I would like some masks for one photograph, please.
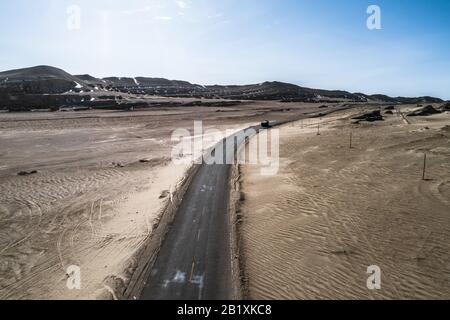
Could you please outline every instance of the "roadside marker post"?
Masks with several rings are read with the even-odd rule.
[[[426,173],[427,159],[427,155],[428,154],[424,153],[423,171],[423,173],[422,180],[425,181],[426,179]]]
[[[353,141],[353,132],[350,132],[350,149],[354,148],[353,147],[352,143]]]

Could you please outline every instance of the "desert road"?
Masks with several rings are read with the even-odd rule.
[[[155,262],[140,297],[141,300],[227,300],[232,299],[232,288],[230,234],[230,219],[228,214],[229,186],[230,165],[222,164],[207,165],[203,164],[193,179],[185,195]],[[274,127],[288,122],[310,117],[312,115],[303,115],[291,120],[280,122],[270,122]],[[234,157],[235,150],[227,150],[225,157]],[[261,130],[260,125],[249,129]],[[244,141],[237,141],[238,146]],[[339,109],[332,109],[330,113]]]
[[[192,181],[187,191],[157,258],[141,296],[142,300],[208,300],[231,299],[231,273],[230,224],[227,212],[229,193],[229,184],[230,165],[224,164],[215,164],[211,165],[203,164]],[[232,147],[224,156],[229,159],[235,155]],[[237,141],[238,146],[242,141]],[[252,129],[260,129],[259,126]]]

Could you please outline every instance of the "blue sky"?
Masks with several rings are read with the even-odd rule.
[[[289,82],[310,87],[407,96],[431,95],[450,99],[450,1],[446,0],[327,0],[69,0],[1,0],[0,5],[0,69],[4,70],[43,64],[57,66],[73,74],[89,73],[95,76],[151,76],[185,80],[202,84],[233,84],[256,83],[273,80]],[[372,4],[380,6],[382,17],[382,30],[370,30],[366,27],[367,7]],[[79,30],[68,30],[66,9],[71,5],[78,5],[81,10],[81,24]]]

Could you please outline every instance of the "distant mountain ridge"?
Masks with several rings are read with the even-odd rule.
[[[384,95],[368,95],[361,93],[352,93],[340,90],[328,90],[307,88],[292,84],[280,82],[265,82],[260,84],[242,85],[211,85],[205,86],[178,80],[170,80],[162,78],[138,77],[134,78],[124,77],[109,77],[101,79],[87,74],[83,75],[72,75],[61,69],[49,66],[39,66],[35,67],[0,72],[0,107],[7,97],[34,94],[60,94],[69,92],[78,93],[98,91],[113,91],[134,94],[143,94],[173,97],[220,98],[238,100],[279,100],[287,102],[294,101],[302,102],[341,101],[367,102],[376,101],[391,103],[439,103],[444,101],[433,97],[418,97],[414,98],[396,97],[391,97]]]

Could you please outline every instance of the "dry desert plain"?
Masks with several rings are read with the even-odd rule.
[[[450,246],[450,115],[446,113],[425,117],[406,117],[406,113],[416,106],[401,106],[381,122],[355,124],[350,118],[373,108],[362,105],[321,118],[308,119],[285,125],[281,128],[280,145],[281,165],[278,175],[263,177],[258,166],[244,165],[240,166],[242,191],[239,230],[242,263],[247,297],[255,299],[313,299],[450,298]],[[179,128],[192,129],[194,120],[202,120],[205,128],[232,129],[245,128],[266,119],[283,120],[318,111],[318,104],[253,102],[235,106],[155,108],[133,112],[91,111],[60,113],[0,113],[0,299],[103,299],[120,298],[116,292],[118,285],[126,286],[138,264],[137,253],[151,238],[171,194],[186,175],[189,165],[177,166],[171,162],[172,132]],[[370,291],[366,286],[368,265],[379,265],[382,271],[382,290]],[[82,267],[82,290],[68,290],[66,269],[71,265]],[[423,153],[428,157],[426,180],[422,180]],[[348,145],[351,131],[353,136],[352,148]],[[320,122],[320,136],[316,131]]]
[[[368,109],[364,107],[343,111],[320,119],[306,120],[283,126],[280,133],[280,170],[276,176],[262,176],[258,165],[240,165],[241,205],[238,211],[240,242],[247,297],[251,299],[450,299],[450,116],[449,112],[425,117],[409,117],[405,116],[414,106],[399,106],[381,122],[357,124],[350,119]],[[367,267],[374,265],[381,267],[381,290],[367,290]],[[425,152],[428,158],[425,181],[421,179]],[[351,132],[353,136],[352,149],[349,142]],[[321,128],[318,136],[318,122]]]
[[[318,110],[318,104],[263,102],[249,102],[235,106],[213,107],[162,107],[132,112],[107,111],[0,113],[0,299],[104,299],[119,298],[115,288],[126,286],[137,265],[136,254],[151,238],[165,205],[188,169],[188,165],[176,167],[171,160],[172,143],[170,138],[174,130],[180,128],[192,129],[195,120],[202,120],[204,128],[231,129],[245,128],[266,119],[280,120]],[[67,286],[67,268],[72,265],[81,267],[82,290],[69,290]]]

